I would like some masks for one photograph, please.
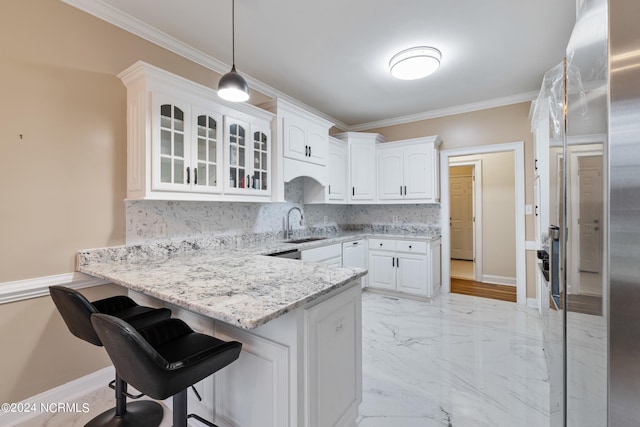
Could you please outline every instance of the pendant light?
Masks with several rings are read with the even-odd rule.
[[[218,96],[226,100],[233,102],[243,102],[249,99],[248,85],[244,78],[236,71],[235,64],[235,0],[232,0],[232,70],[220,78],[218,89]]]

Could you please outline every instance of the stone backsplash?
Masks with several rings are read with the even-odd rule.
[[[302,183],[295,180],[285,185],[285,203],[202,202],[182,201],[127,201],[125,210],[126,222],[126,244],[138,244],[159,239],[189,239],[219,235],[243,235],[252,234],[270,236],[276,238],[283,237],[285,218],[289,209],[295,206],[303,211],[304,220],[300,224],[300,217],[297,211],[291,212],[291,225],[295,236],[310,235],[335,234],[342,230],[372,232],[399,232],[422,230],[434,234],[439,234],[440,222],[440,206],[436,204],[430,205],[419,204],[395,205],[327,205],[303,204]]]

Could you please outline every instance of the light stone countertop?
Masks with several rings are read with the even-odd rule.
[[[301,250],[369,237],[432,239],[440,236],[410,235],[376,235],[361,233],[348,233],[321,240],[299,244],[274,241],[246,243],[233,248],[223,239],[203,241],[159,242],[147,245],[124,246],[80,251],[78,255],[78,271],[116,283],[125,287],[244,329],[253,329],[346,285],[365,275],[367,270],[349,267],[339,267],[310,262],[265,256],[271,253],[297,248]]]

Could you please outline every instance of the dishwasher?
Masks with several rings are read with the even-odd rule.
[[[364,240],[355,240],[357,241],[345,242],[344,241],[342,251],[343,259],[343,266],[348,267],[357,267],[366,269],[368,268],[367,261],[366,246]],[[368,275],[362,278],[362,287],[365,288],[368,280]]]

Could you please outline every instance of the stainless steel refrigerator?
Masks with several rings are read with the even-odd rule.
[[[545,285],[547,301],[543,301],[545,320],[545,347],[550,377],[550,426],[611,427],[640,426],[640,0],[584,0],[567,48],[565,60],[546,74],[533,118],[548,123],[548,156],[545,160],[547,189],[542,207],[549,225],[557,227],[548,232],[541,230],[547,251],[552,253],[557,247],[557,256],[551,256],[551,273]]]

